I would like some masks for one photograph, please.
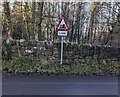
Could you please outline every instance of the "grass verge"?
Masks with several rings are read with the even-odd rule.
[[[28,74],[30,73],[35,74],[33,73],[42,74],[57,74],[62,75],[60,74],[65,75],[63,74],[71,75],[75,74],[80,75],[85,75],[89,76],[94,75],[110,75],[115,76],[119,75],[119,64],[108,64],[104,65],[100,64],[91,64],[93,63],[87,64],[89,63],[85,64],[86,63],[82,64],[79,63],[75,64],[69,64],[71,65],[67,64],[68,65],[64,64],[63,65],[59,64],[54,64],[50,63],[44,64],[40,61],[36,60],[38,61],[34,61],[23,59],[15,59],[17,60],[5,61],[7,60],[2,61],[2,71],[6,73],[16,73],[14,74],[20,73],[24,73]]]

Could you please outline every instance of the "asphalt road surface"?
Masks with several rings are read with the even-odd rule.
[[[6,75],[2,76],[2,94],[5,95],[118,95],[118,78],[116,77],[104,77],[106,76],[101,77],[97,76],[98,77],[90,77],[72,76],[48,76],[30,75]]]

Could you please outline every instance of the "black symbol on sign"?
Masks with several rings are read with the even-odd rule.
[[[66,24],[62,24],[61,23],[60,28],[66,28],[65,25]]]

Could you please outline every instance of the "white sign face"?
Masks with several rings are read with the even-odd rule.
[[[58,31],[58,36],[67,36],[67,31]]]
[[[58,28],[62,28],[66,29],[67,27],[67,26],[64,20],[62,19],[61,23],[60,23]]]

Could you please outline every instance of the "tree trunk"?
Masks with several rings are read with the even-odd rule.
[[[33,0],[32,5],[32,26],[33,24],[31,33],[32,39],[35,39],[35,14],[36,6],[36,2]]]
[[[5,32],[5,35],[7,35],[7,37],[12,37],[12,32],[11,34],[12,30],[11,27],[12,29],[11,24],[11,18],[10,11],[9,2],[4,2],[3,6],[4,8],[4,22],[3,26],[4,30],[3,33],[4,31],[3,36]],[[6,29],[6,30],[5,31],[5,29]]]
[[[42,21],[42,17],[43,13],[42,15],[44,2],[39,2],[38,5],[39,17],[38,30],[38,40],[41,41],[43,40],[42,29],[42,25],[41,27]]]

